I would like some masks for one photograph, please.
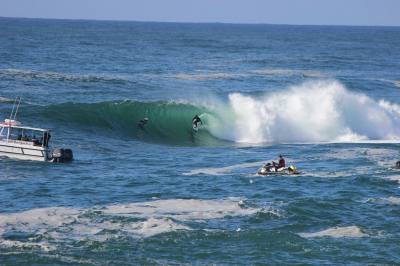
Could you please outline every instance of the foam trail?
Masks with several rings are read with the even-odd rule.
[[[325,230],[317,232],[311,233],[300,233],[299,235],[302,237],[306,238],[323,237],[328,237],[339,238],[346,237],[357,238],[369,236],[367,234],[363,233],[361,229],[359,227],[355,226],[348,226],[346,227],[337,227],[329,228]]]
[[[5,97],[0,97],[0,103],[13,103],[14,101],[14,99],[10,99]]]
[[[391,204],[398,205],[400,205],[400,199],[399,197],[395,197],[391,196],[392,197],[384,198],[383,200]]]
[[[368,203],[369,202],[385,204],[400,205],[400,199],[399,197],[389,196],[390,197],[380,198],[370,198],[365,201],[366,202]]]
[[[225,167],[215,168],[201,168],[192,170],[188,172],[183,173],[183,175],[187,175],[187,176],[203,174],[212,175],[222,175],[227,174],[234,170],[238,169],[254,167],[259,167],[267,162],[263,161],[259,161],[257,162],[245,163],[237,164]]]
[[[400,183],[400,175],[389,175],[391,176],[387,176],[383,179],[386,179],[392,181],[398,181],[396,182]]]

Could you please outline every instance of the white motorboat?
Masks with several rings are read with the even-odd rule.
[[[4,156],[12,158],[21,159],[41,161],[48,161],[52,159],[52,155],[48,146],[50,138],[50,131],[46,129],[27,127],[15,120],[6,119],[4,122],[0,123],[0,156]]]
[[[73,158],[72,150],[68,149],[59,149],[51,150],[49,144],[51,136],[49,129],[37,128],[25,126],[16,120],[15,120],[21,99],[20,98],[17,106],[17,100],[16,100],[13,107],[10,118],[3,121],[5,122],[0,122],[0,156],[18,159],[41,161],[49,161],[62,162],[71,161]]]

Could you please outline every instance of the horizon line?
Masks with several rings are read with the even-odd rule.
[[[108,19],[100,18],[102,19],[84,18],[54,18],[36,17],[14,16],[15,17],[1,16],[0,14],[0,19],[26,19],[49,20],[86,21],[111,22],[124,22],[147,23],[160,23],[183,24],[217,24],[240,25],[265,25],[288,26],[318,26],[333,27],[337,26],[346,27],[400,27],[400,25],[380,25],[344,24],[298,24],[280,23],[258,22],[223,22],[213,21],[215,22],[210,21],[204,22],[205,21],[200,22],[192,21],[168,21],[146,20],[122,19]]]

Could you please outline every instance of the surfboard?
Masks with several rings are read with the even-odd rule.
[[[201,121],[197,123],[197,127],[195,123],[192,123],[192,125],[193,131],[197,132],[202,125],[203,125]]]

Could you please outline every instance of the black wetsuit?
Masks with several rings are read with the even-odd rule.
[[[138,124],[138,126],[139,128],[144,129],[144,126],[148,123],[148,119],[141,119]]]
[[[199,123],[203,123],[202,122],[199,116],[197,114],[192,120],[192,124],[197,128]]]

